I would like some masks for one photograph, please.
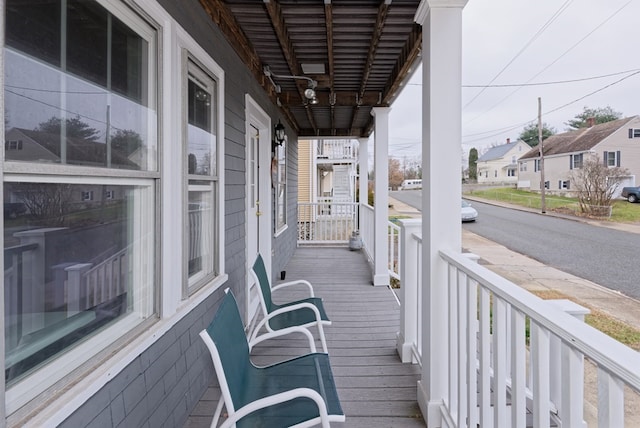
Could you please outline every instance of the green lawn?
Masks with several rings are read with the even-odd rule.
[[[464,194],[491,200],[501,201],[534,209],[541,209],[541,195],[538,193],[508,188],[494,188],[483,190],[475,190]],[[611,217],[608,220],[616,222],[640,222],[640,203],[629,203],[623,200],[616,200],[613,204]],[[573,198],[545,195],[546,211],[556,211],[580,216],[579,208],[577,199]]]

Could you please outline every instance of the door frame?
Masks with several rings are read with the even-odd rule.
[[[260,200],[262,215],[258,217],[258,223],[259,245],[258,250],[265,260],[265,268],[270,279],[272,269],[271,264],[272,238],[271,227],[272,223],[271,178],[270,172],[271,158],[271,119],[268,115],[249,94],[245,94],[245,113],[246,117],[245,130],[245,216],[245,249],[246,271],[246,292],[247,324],[251,321],[256,309],[255,301],[251,302],[249,290],[251,285],[252,278],[249,273],[254,261],[254,256],[249,254],[249,241],[257,237],[249,236],[250,190],[250,176],[249,151],[252,127],[258,129],[258,180]]]

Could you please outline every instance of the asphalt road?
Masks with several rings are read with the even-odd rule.
[[[530,257],[547,265],[617,291],[629,296],[640,299],[640,279],[638,272],[640,249],[640,235],[592,225],[582,222],[501,207],[473,201],[472,205],[479,211],[479,219],[474,223],[466,223],[462,226],[470,231],[500,244],[512,250]],[[391,197],[420,209],[421,195],[419,191],[390,192]]]

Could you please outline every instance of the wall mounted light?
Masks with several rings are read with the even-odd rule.
[[[318,83],[317,81],[305,76],[289,75],[278,75],[274,73],[270,70],[269,66],[264,66],[263,71],[265,75],[270,81],[274,88],[277,93],[281,93],[281,88],[279,84],[278,86],[272,78],[283,79],[287,79],[308,80],[308,86],[304,92],[304,96],[309,104],[317,104],[318,100],[316,96],[315,88],[316,88]]]
[[[274,127],[273,152],[274,150],[274,153],[277,146],[281,146],[284,142],[286,137],[284,124],[283,126],[279,120],[278,124]]]

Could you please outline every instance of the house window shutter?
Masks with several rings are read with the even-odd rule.
[[[606,151],[604,151],[603,156],[603,162],[604,166],[608,166],[608,152]]]
[[[569,157],[570,163],[570,170],[574,169],[573,168],[573,165],[574,155],[570,155]]]
[[[570,189],[570,180],[567,180],[566,183],[566,188],[569,189]]]
[[[622,152],[618,151],[616,153],[616,166],[619,167],[620,167],[620,161],[621,153]]]
[[[562,189],[562,180],[559,180],[558,183],[558,188],[561,189]]]
[[[628,135],[629,139],[632,139],[633,137],[633,130],[631,127],[628,131]]]

